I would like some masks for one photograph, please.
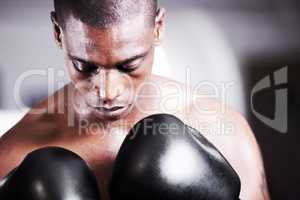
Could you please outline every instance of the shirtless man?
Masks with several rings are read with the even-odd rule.
[[[201,98],[202,91],[193,89],[177,82],[152,74],[152,69],[155,47],[161,44],[164,35],[165,19],[165,9],[157,9],[157,4],[155,0],[138,1],[130,0],[125,1],[103,0],[85,1],[55,0],[55,12],[51,12],[55,39],[58,46],[63,52],[71,80],[69,84],[36,106],[15,126],[0,139],[0,179],[4,177],[21,162],[28,153],[40,148],[48,146],[56,146],[68,149],[78,154],[85,160],[95,173],[98,181],[101,182],[101,191],[104,199],[108,199],[107,188],[111,174],[112,164],[123,140],[128,132],[136,122],[145,117],[157,113],[168,113],[176,116],[189,125],[197,129],[212,143],[218,148],[237,172],[241,180],[241,190],[240,199],[247,200],[269,200],[263,165],[258,145],[248,124],[241,115],[217,101],[206,98]],[[232,125],[229,133],[214,127],[220,119]]]

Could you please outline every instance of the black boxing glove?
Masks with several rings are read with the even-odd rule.
[[[110,192],[111,200],[120,200],[124,199],[137,200],[238,200],[240,191],[240,180],[237,174],[220,152],[197,131],[187,126],[176,117],[169,115],[162,114],[160,115],[153,115],[138,122],[130,132],[123,143],[115,161],[110,187]]]
[[[76,154],[70,151],[61,148],[53,147],[49,147],[34,151],[26,156],[23,162],[4,179],[0,187],[0,199],[7,200],[85,200],[100,200],[100,194],[95,176],[93,174],[85,162]]]

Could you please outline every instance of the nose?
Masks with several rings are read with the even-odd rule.
[[[104,104],[109,103],[114,101],[124,92],[125,88],[124,82],[122,76],[117,71],[113,70],[101,70],[97,76],[95,87],[96,85],[97,94],[100,98],[100,99]]]

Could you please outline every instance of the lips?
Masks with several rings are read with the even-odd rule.
[[[101,119],[113,120],[118,119],[126,113],[127,113],[129,107],[125,106],[115,106],[113,107],[97,107],[94,112],[95,116]]]
[[[112,107],[97,107],[96,109],[102,112],[114,112],[120,110],[124,108],[124,106],[116,106]]]

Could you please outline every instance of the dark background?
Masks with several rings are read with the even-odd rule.
[[[299,199],[300,191],[299,193],[300,174],[297,169],[300,169],[300,155],[299,157],[300,147],[299,143],[300,139],[300,126],[299,122],[300,106],[299,78],[300,72],[300,64],[299,53],[298,55],[293,52],[283,52],[283,54],[277,56],[269,55],[260,55],[250,59],[247,63],[246,73],[250,75],[245,79],[247,91],[250,99],[250,88],[252,88],[256,82],[285,65],[289,66],[288,71],[288,132],[284,134],[278,132],[267,126],[257,119],[251,112],[248,106],[248,118],[251,126],[255,134],[262,151],[267,177],[272,199],[278,200],[283,199],[295,200]],[[254,101],[256,108],[267,116],[274,117],[274,108],[275,104],[274,97],[274,90],[270,89],[262,92]],[[249,100],[247,105],[250,105]]]

